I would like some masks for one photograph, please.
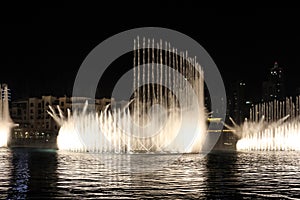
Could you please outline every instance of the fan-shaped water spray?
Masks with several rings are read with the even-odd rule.
[[[275,100],[271,102],[263,103],[255,105],[250,111],[250,121],[246,120],[241,126],[236,126],[235,129],[236,133],[240,139],[239,140],[236,145],[238,150],[256,150],[271,151],[296,150],[300,150],[300,120],[299,116],[300,112],[299,108],[300,102],[300,98],[296,96],[295,102],[293,102],[292,98],[286,98],[285,101],[281,101]]]
[[[68,110],[68,117],[65,119],[61,111],[58,116],[51,107],[50,114],[61,127],[57,138],[58,148],[63,150],[98,152],[114,152],[118,153],[129,152],[200,152],[206,132],[206,120],[204,104],[204,81],[203,72],[195,58],[189,58],[187,52],[177,53],[177,49],[171,47],[170,43],[165,42],[165,49],[161,40],[155,45],[155,41],[143,38],[141,46],[139,37],[134,41],[133,94],[133,99],[121,108],[113,104],[109,105],[103,110],[98,113],[88,111],[88,104],[86,103],[82,111],[74,110],[72,114]]]

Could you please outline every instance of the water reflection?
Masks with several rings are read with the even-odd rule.
[[[46,198],[50,198],[54,195],[53,191],[56,191],[57,173],[56,174],[57,164],[57,155],[55,151],[50,150],[24,149],[15,149],[12,151],[11,160],[12,165],[11,172],[10,187],[8,191],[8,199],[21,199],[34,198],[39,199]]]
[[[238,167],[237,171],[241,172],[239,176],[241,180],[245,184],[245,188],[241,192],[243,196],[251,199],[256,198],[264,199],[268,198],[287,199],[300,199],[300,194],[299,190],[300,186],[300,153],[294,151],[268,152],[258,151],[254,152],[239,153],[237,162],[236,166]]]
[[[300,152],[253,152],[211,153],[204,157],[198,154],[170,155],[154,155],[102,154],[74,153],[58,151],[51,151],[32,149],[15,149],[9,150],[0,148],[0,199],[62,199],[101,199],[105,198],[114,199],[119,198],[142,199],[252,199],[279,198],[300,198],[299,192],[300,184]],[[166,159],[174,159],[166,165],[161,163]]]
[[[60,152],[58,156],[59,160],[58,167],[58,189],[62,196],[92,198],[112,198],[127,197],[135,199],[155,198],[172,199],[182,196],[189,198],[198,198],[203,196],[201,185],[203,187],[203,166],[202,162],[203,156],[195,155],[185,155],[180,157],[177,155],[162,155],[158,156],[141,154],[137,155],[119,154],[121,155],[111,154],[96,154],[96,155],[80,153]],[[173,158],[174,162],[167,165],[159,165],[165,157]],[[143,162],[146,158],[153,161],[147,168]],[[150,166],[156,165],[151,172]],[[145,166],[145,170],[141,169]]]
[[[0,199],[5,199],[7,198],[8,188],[10,187],[11,177],[12,177],[11,173],[12,165],[11,160],[12,156],[12,152],[4,148],[0,148]]]
[[[205,194],[207,199],[218,199],[222,198],[231,199],[238,199],[242,198],[240,191],[244,186],[241,180],[240,182],[238,171],[236,167],[238,156],[237,152],[211,152],[206,157],[206,163],[205,168],[206,166],[205,174],[206,180],[207,190]]]
[[[11,187],[8,192],[8,198],[11,199],[24,199],[27,197],[28,185],[30,174],[29,176],[28,161],[28,156],[29,158],[28,152],[23,152],[13,151],[12,154],[11,161],[13,166],[11,174],[12,176],[10,186],[11,184]]]

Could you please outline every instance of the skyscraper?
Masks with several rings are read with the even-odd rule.
[[[246,106],[246,102],[245,91],[246,85],[244,81],[243,80],[239,80],[239,81],[234,82],[231,87],[231,91],[229,92],[228,101],[228,112],[229,116],[233,118],[233,119],[237,124],[241,124],[247,116],[248,111]]]
[[[276,99],[277,100],[283,100],[285,95],[284,86],[284,82],[283,69],[280,67],[279,67],[277,62],[275,62],[274,65],[275,66],[271,68],[269,73],[268,76],[268,80],[263,82],[262,93],[263,101],[271,101]]]

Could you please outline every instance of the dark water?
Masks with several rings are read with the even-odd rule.
[[[186,155],[98,155],[79,153],[69,153],[51,150],[23,149],[15,149],[11,150],[0,148],[0,199],[117,199],[227,199],[300,199],[300,152],[254,152],[222,153],[211,153],[206,156],[190,154]],[[168,163],[163,162],[169,159]]]

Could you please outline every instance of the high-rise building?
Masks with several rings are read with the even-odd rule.
[[[283,100],[285,96],[284,85],[284,78],[283,69],[280,67],[279,67],[277,62],[275,62],[274,67],[271,68],[269,73],[268,76],[268,80],[263,82],[262,91],[262,97],[263,101],[271,101],[276,99],[277,100]]]
[[[248,108],[246,104],[245,90],[246,84],[244,81],[240,80],[241,81],[233,82],[235,83],[231,86],[231,90],[228,97],[228,112],[229,116],[233,118],[233,119],[237,124],[241,124],[247,116],[248,110],[247,111]]]

